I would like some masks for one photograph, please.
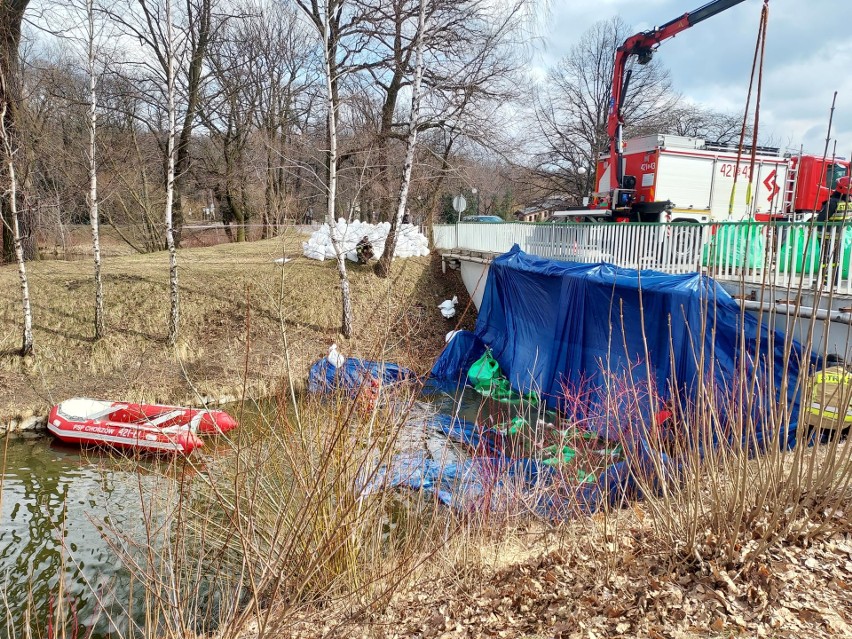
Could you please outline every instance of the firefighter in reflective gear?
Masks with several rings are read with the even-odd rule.
[[[828,199],[824,202],[820,211],[817,217],[817,222],[839,222],[852,220],[852,198],[850,198],[850,183],[852,180],[848,175],[837,180],[834,190]]]
[[[823,270],[823,280],[828,285],[836,282],[839,264],[842,254],[842,238],[846,223],[852,222],[852,197],[850,197],[850,190],[852,179],[847,175],[837,180],[833,191],[830,196],[823,204],[815,221],[820,222],[841,223],[834,226],[823,225],[821,248],[821,262]]]
[[[816,373],[809,383],[810,404],[805,412],[802,421],[808,426],[811,433],[816,434],[818,441],[827,439],[848,433],[852,419],[852,373],[843,360],[835,355],[827,355],[824,368]]]

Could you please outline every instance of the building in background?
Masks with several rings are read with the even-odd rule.
[[[554,213],[559,210],[563,210],[571,206],[567,198],[561,195],[552,196],[532,202],[525,207],[514,212],[513,215],[517,221],[524,222],[545,222],[550,220]]]

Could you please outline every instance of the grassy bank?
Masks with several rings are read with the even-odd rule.
[[[33,412],[44,413],[49,406],[73,395],[173,403],[198,402],[200,397],[232,397],[265,395],[272,391],[286,372],[283,339],[286,329],[294,380],[304,380],[310,363],[323,355],[335,340],[346,355],[371,356],[383,353],[389,359],[421,369],[442,346],[444,334],[452,327],[438,314],[437,304],[464,289],[454,279],[440,275],[440,264],[430,257],[396,261],[391,278],[381,281],[366,267],[351,267],[356,333],[350,341],[339,336],[339,292],[334,264],[301,258],[302,237],[291,230],[282,237],[265,241],[181,250],[179,254],[181,301],[181,335],[176,349],[165,344],[168,303],[166,254],[108,256],[104,261],[104,293],[106,298],[108,337],[96,343],[92,339],[94,289],[89,260],[46,260],[28,265],[34,314],[36,356],[23,360],[16,355],[22,326],[17,275],[14,265],[0,266],[0,422]],[[285,255],[296,258],[282,267],[273,261]]]

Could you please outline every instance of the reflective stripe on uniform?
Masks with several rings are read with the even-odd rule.
[[[852,384],[852,374],[849,373],[839,374],[832,372],[819,371],[814,378],[814,383],[818,385],[821,384]]]
[[[834,213],[830,216],[829,221],[835,222],[838,221],[844,221],[848,217],[852,216],[852,203],[845,201],[839,201],[837,205]]]
[[[812,402],[810,408],[811,412],[815,414],[822,412],[830,413],[835,415],[839,412],[837,407],[829,405],[827,406],[823,406],[818,402]],[[852,407],[845,412],[848,417],[852,417]]]
[[[836,420],[841,417],[838,413],[822,409],[815,408],[811,407],[809,410],[810,414],[814,415],[818,417],[829,419]],[[843,423],[852,423],[852,415],[847,414],[842,418]]]
[[[807,411],[809,425],[825,428],[844,428],[852,424],[852,373],[847,369],[841,366],[833,366],[816,373],[812,381],[813,385],[809,392],[810,398],[809,405],[801,407]],[[848,209],[852,215],[852,205]]]

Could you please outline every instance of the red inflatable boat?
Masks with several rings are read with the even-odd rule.
[[[232,430],[238,424],[224,411],[149,404],[133,404],[74,397],[53,407],[50,412],[47,425],[51,433],[63,442],[116,447],[150,451],[188,454],[204,444],[197,434],[209,434],[222,433]]]

